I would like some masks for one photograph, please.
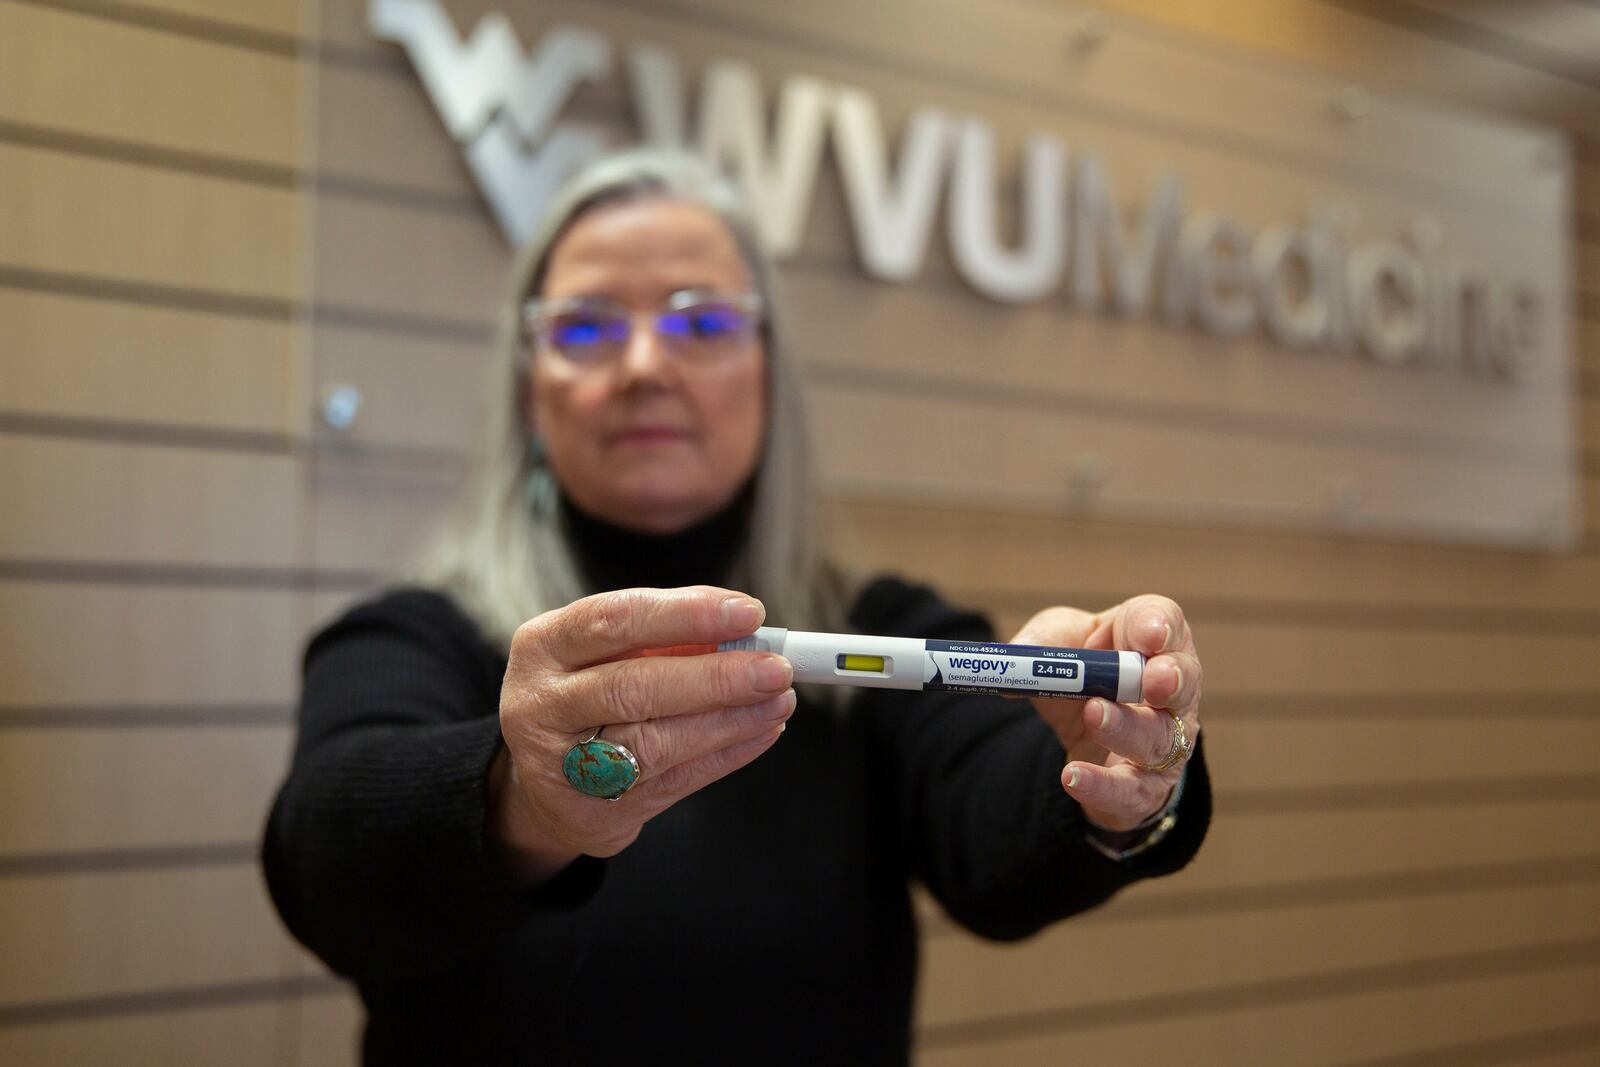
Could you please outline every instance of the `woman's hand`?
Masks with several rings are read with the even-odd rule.
[[[1172,721],[1166,710],[1182,719],[1191,746],[1200,732],[1199,707],[1203,675],[1193,638],[1180,606],[1165,597],[1144,594],[1097,614],[1070,607],[1051,607],[1034,616],[1012,639],[1011,643],[1136,651],[1146,655],[1141,704],[1126,705],[1098,698],[1087,701],[1034,699],[1039,714],[1054,728],[1070,760],[1062,773],[1063,785],[1094,823],[1115,831],[1135,827],[1164,807],[1184,768],[1181,762],[1163,771],[1146,771],[1129,761],[1160,764],[1172,750]]]
[[[587,597],[523,623],[514,637],[498,708],[506,750],[491,773],[491,822],[498,847],[523,881],[534,882],[555,873],[580,854],[609,857],[633,843],[645,822],[689,794],[751,762],[775,742],[796,704],[790,663],[772,653],[740,652],[637,658],[642,650],[684,645],[706,645],[749,635],[764,620],[764,607],[754,599],[731,590],[701,586],[677,589],[630,589]],[[604,739],[631,750],[641,770],[633,787],[614,802],[586,795],[570,786],[563,772],[564,755],[601,726]]]

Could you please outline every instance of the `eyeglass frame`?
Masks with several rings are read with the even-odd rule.
[[[654,334],[665,341],[669,349],[693,347],[682,339],[661,331],[661,318],[704,304],[729,306],[750,317],[754,324],[742,341],[766,334],[766,302],[759,292],[724,293],[714,289],[691,288],[672,292],[661,308],[650,311],[638,311],[608,297],[577,295],[556,298],[534,297],[525,301],[520,311],[524,343],[528,346],[530,359],[542,348],[547,349],[569,366],[586,369],[611,366],[617,361],[633,338],[636,320],[642,315],[651,317]],[[547,327],[550,318],[565,311],[586,309],[617,311],[627,320],[629,333],[605,358],[588,361],[570,359],[550,338]]]

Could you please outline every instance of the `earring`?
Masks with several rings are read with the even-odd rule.
[[[554,514],[556,503],[556,484],[547,462],[547,454],[542,439],[535,435],[530,435],[527,440],[528,463],[530,468],[526,491],[529,505],[536,516],[548,517]]]

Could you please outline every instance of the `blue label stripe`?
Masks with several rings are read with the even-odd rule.
[[[925,688],[969,692],[1010,693],[1024,692],[1055,698],[1086,699],[1094,697],[1116,700],[1120,687],[1121,655],[1115,650],[1066,649],[1043,646],[1013,645],[964,641],[946,641],[929,639],[925,643],[928,651],[977,657],[1023,657],[1035,660],[1031,670],[1023,672],[1031,677],[1069,679],[1076,673],[1058,674],[1049,670],[1046,663],[1036,661],[1065,661],[1081,665],[1084,681],[1080,692],[1066,692],[1006,685],[999,678],[993,686],[945,683],[936,656],[934,677],[925,684]]]

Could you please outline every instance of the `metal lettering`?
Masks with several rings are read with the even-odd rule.
[[[751,200],[769,252],[784,258],[798,249],[815,184],[829,107],[830,89],[817,79],[797,76],[787,79],[781,88],[773,149],[768,153],[764,100],[755,71],[746,64],[720,59],[709,64],[703,78],[699,117],[701,150],[714,163],[730,166]]]
[[[1349,260],[1349,287],[1353,298],[1352,311],[1357,334],[1368,353],[1381,362],[1400,363],[1416,357],[1426,334],[1427,318],[1426,305],[1427,291],[1421,265],[1416,258],[1393,242],[1380,242],[1367,245],[1353,253]]]
[[[1079,308],[1099,309],[1103,304],[1101,248],[1104,252],[1105,271],[1112,281],[1112,305],[1121,314],[1143,314],[1152,302],[1158,263],[1163,256],[1169,265],[1163,285],[1169,313],[1182,296],[1176,251],[1181,224],[1184,193],[1182,178],[1170,171],[1161,174],[1138,229],[1138,237],[1131,248],[1125,247],[1119,211],[1105,170],[1097,154],[1080,154],[1075,168],[1072,287],[1073,297]]]
[[[1019,248],[1010,251],[1001,247],[998,235],[996,173],[994,135],[987,124],[970,120],[962,123],[958,134],[948,230],[956,270],[976,289],[996,300],[1019,304],[1045,295],[1058,283],[1064,259],[1065,200],[1064,171],[1066,150],[1058,140],[1041,135],[1030,137],[1025,148]]]
[[[1180,254],[1184,262],[1182,275],[1194,312],[1202,324],[1213,333],[1229,337],[1243,334],[1253,327],[1256,313],[1250,283],[1250,242],[1248,234],[1236,221],[1208,212],[1194,215],[1183,226],[1180,244]]]
[[[953,126],[946,116],[932,109],[922,109],[911,116],[900,147],[896,179],[887,174],[888,151],[877,104],[859,89],[839,87],[834,96],[833,143],[862,268],[875,277],[896,281],[910,279],[920,270],[933,223]]]
[[[630,93],[641,136],[643,142],[663,147],[682,147],[687,144],[684,85],[676,58],[662,47],[640,43],[629,50],[627,60],[630,77]]]
[[[1252,256],[1260,317],[1269,334],[1288,347],[1303,348],[1320,343],[1327,334],[1330,320],[1330,302],[1327,257],[1319,253],[1314,232],[1275,225],[1262,231],[1255,240]]]

